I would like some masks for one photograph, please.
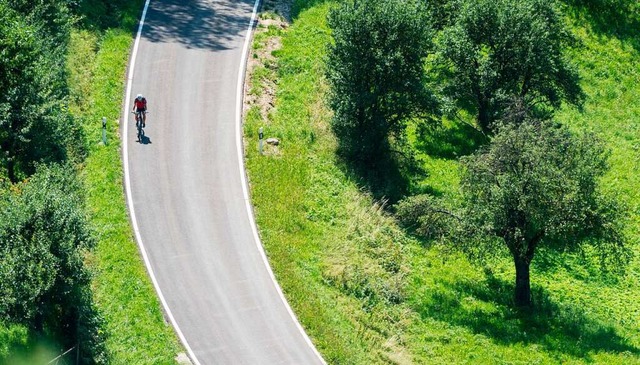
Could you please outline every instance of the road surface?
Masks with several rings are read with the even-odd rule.
[[[323,362],[287,306],[272,276],[254,229],[253,219],[249,211],[241,155],[238,121],[239,100],[238,89],[246,37],[255,7],[254,0],[152,0],[148,5],[141,33],[134,49],[125,106],[140,92],[147,97],[149,110],[144,138],[138,142],[132,117],[128,117],[122,131],[127,197],[135,233],[147,266],[168,316],[194,362],[202,364],[319,364]]]

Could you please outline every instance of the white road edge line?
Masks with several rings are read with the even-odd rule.
[[[248,216],[256,245],[261,256],[272,281],[283,303],[298,329],[308,345],[323,364],[327,364],[324,360],[301,325],[286,299],[277,281],[269,263],[259,236],[248,191],[248,186],[244,164],[243,140],[242,127],[242,120],[244,89],[246,66],[250,42],[252,37],[252,33],[257,13],[261,0],[256,0],[254,6],[251,20],[246,34],[238,76],[237,93],[236,118],[236,140],[239,166],[239,170],[242,182],[243,193]]]
[[[166,301],[156,278],[145,248],[140,232],[136,217],[133,201],[130,180],[128,154],[128,127],[130,98],[136,58],[140,39],[150,0],[146,0],[143,10],[133,48],[130,60],[127,81],[125,101],[125,107],[123,115],[124,123],[122,124],[123,132],[123,148],[122,152],[123,156],[124,175],[126,196],[130,217],[136,240],[140,249],[144,262],[155,289],[166,314],[175,330],[180,340],[187,351],[189,356],[195,365],[201,365],[179,327]]]

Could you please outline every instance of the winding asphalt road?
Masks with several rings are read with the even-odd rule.
[[[146,18],[132,55],[125,108],[137,92],[145,94],[150,104],[145,137],[138,141],[132,119],[125,110],[123,137],[123,155],[127,196],[133,227],[148,270],[167,314],[194,363],[199,364],[322,364],[323,361],[293,315],[273,277],[257,235],[249,206],[243,167],[239,120],[239,88],[243,75],[242,69],[247,35],[256,5],[252,0],[152,0],[146,9]]]

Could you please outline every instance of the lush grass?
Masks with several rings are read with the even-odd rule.
[[[268,83],[269,78],[278,78],[277,103],[265,122],[256,106],[248,112],[245,129],[249,175],[252,182],[252,196],[262,237],[275,272],[297,315],[329,363],[375,363],[405,356],[394,340],[394,333],[402,331],[406,310],[401,306],[385,304],[397,301],[402,294],[399,286],[407,269],[402,261],[401,234],[358,188],[354,183],[345,178],[334,157],[335,142],[326,125],[327,111],[322,102],[324,87],[320,77],[322,69],[321,57],[328,32],[323,20],[328,7],[324,5],[305,12],[283,38],[284,49],[275,52],[279,59],[277,69],[261,69],[253,75],[251,90],[260,90],[255,84]],[[282,141],[277,150],[269,147],[261,157],[257,152],[257,128],[265,127],[265,137],[277,137]],[[267,37],[280,35],[281,30],[271,29],[265,34],[256,36],[256,46]]]
[[[71,92],[74,101],[71,111],[83,123],[89,146],[89,155],[81,171],[87,194],[90,220],[98,239],[98,245],[88,259],[94,274],[92,287],[97,308],[102,316],[110,363],[117,364],[170,364],[181,349],[170,325],[166,322],[133,238],[126,209],[122,184],[123,174],[121,161],[118,119],[121,114],[125,75],[129,52],[133,39],[133,25],[142,5],[142,1],[134,1],[119,12],[121,26],[99,30],[97,26],[89,30],[77,30],[73,32],[68,61]],[[108,121],[108,145],[100,145],[103,115]]]
[[[592,255],[562,254],[540,251],[532,266],[532,282],[536,309],[532,312],[516,311],[512,304],[514,269],[503,251],[482,264],[440,247],[423,245],[404,234],[367,194],[359,188],[335,157],[335,141],[327,124],[331,116],[324,103],[323,54],[330,37],[325,21],[331,2],[296,0],[292,26],[285,31],[272,29],[256,37],[254,47],[259,49],[269,36],[282,37],[283,49],[276,51],[277,67],[260,69],[252,78],[251,93],[260,93],[260,85],[271,84],[277,78],[276,104],[267,117],[255,107],[248,112],[245,130],[247,161],[258,225],[274,271],[301,322],[329,363],[352,364],[387,363],[640,363],[640,261],[636,257],[623,276],[615,277],[602,273]],[[628,223],[629,244],[639,255],[640,195],[637,190],[640,159],[639,57],[637,38],[591,29],[587,18],[578,18],[573,28],[584,46],[571,52],[578,64],[589,99],[583,113],[567,107],[557,117],[577,130],[594,130],[612,147],[611,171],[603,183],[606,192],[617,195],[629,208],[631,216]],[[412,131],[416,149],[429,174],[416,188],[452,200],[459,199],[457,157],[472,152],[484,139],[464,125],[449,123],[438,131]],[[267,149],[263,157],[256,152],[258,127],[265,127],[265,137],[278,137],[282,144],[276,149]],[[574,19],[583,13],[571,13]]]

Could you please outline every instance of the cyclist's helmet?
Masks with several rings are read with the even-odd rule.
[[[141,100],[143,99],[143,95],[141,94],[137,94],[136,98],[137,100]]]

